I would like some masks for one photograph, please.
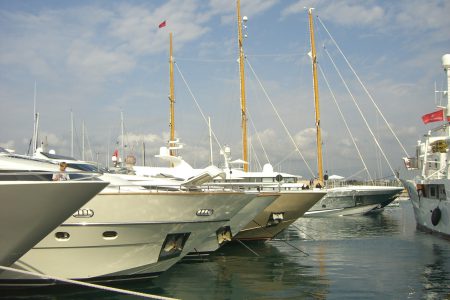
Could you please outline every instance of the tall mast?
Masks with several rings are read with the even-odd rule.
[[[237,0],[237,5],[238,37],[239,54],[240,80],[240,91],[241,93],[240,97],[241,103],[241,117],[242,139],[242,153],[243,159],[246,163],[244,165],[244,171],[247,172],[248,170],[248,152],[247,139],[246,108],[245,85],[244,60],[245,58],[243,48],[242,23],[240,11],[240,0]]]
[[[71,124],[71,157],[74,157],[74,121],[73,112],[74,111],[70,110]]]
[[[82,159],[84,162],[85,158],[85,124],[83,120],[82,125]]]
[[[121,161],[118,157],[117,159],[118,159],[120,163],[123,162],[124,157],[125,159],[124,152],[124,122],[123,113],[121,110],[121,154],[118,156],[123,158],[122,159]]]
[[[314,96],[315,110],[316,132],[317,153],[318,173],[319,180],[322,184],[324,180],[323,172],[322,151],[322,144],[320,122],[320,118],[319,95],[317,73],[317,61],[315,43],[314,34],[314,30],[313,17],[312,12],[313,8],[308,8],[309,24],[310,33],[311,51],[311,58],[312,64],[313,82]]]
[[[212,136],[211,121],[209,116],[208,118],[209,135],[210,152],[210,165],[213,165],[213,157],[212,140]]]
[[[444,54],[442,58],[442,64],[446,73],[447,79],[447,89],[445,93],[447,97],[447,103],[446,112],[446,116],[445,116],[447,123],[450,117],[450,70],[450,54]],[[450,126],[447,126],[447,134],[450,135],[450,130],[448,127]]]
[[[34,97],[33,101],[34,105],[33,112],[33,128],[32,147],[33,147],[32,152],[32,156],[36,154],[35,153],[37,148],[38,139],[37,132],[38,132],[37,125],[38,119],[37,121],[36,102],[37,87],[37,83],[35,80],[34,91]]]
[[[170,71],[170,93],[169,97],[170,105],[170,137],[169,148],[170,148],[175,145],[171,142],[175,141],[175,133],[174,112],[175,101],[174,90],[174,67],[173,50],[172,33],[169,34],[170,38],[170,55],[169,59]],[[170,155],[173,156],[175,151],[171,149],[170,151]]]

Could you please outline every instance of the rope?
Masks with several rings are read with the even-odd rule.
[[[343,83],[354,103],[363,120],[371,135],[378,148],[385,159],[391,171],[395,176],[396,178],[395,172],[392,167],[383,150],[376,137],[370,127],[364,115],[356,101],[348,86],[337,67],[333,60],[326,49],[324,47],[324,49],[332,63],[336,71]]]
[[[246,59],[246,61],[256,79],[260,86],[264,94],[268,100],[282,125],[285,131],[290,139],[294,145],[297,151],[300,155],[308,169],[312,175],[314,177],[315,177],[314,173],[307,162],[302,153],[298,147],[289,131],[280,116],[277,110],[266,91],[257,75],[256,74],[248,59]]]
[[[283,242],[288,245],[302,253],[306,255],[304,256],[309,256],[309,254],[295,246],[285,240],[278,240],[282,242]],[[270,231],[268,230],[263,226],[254,220],[252,220],[253,222],[259,226],[260,226],[261,229],[266,231],[270,233]]]
[[[266,151],[258,133],[255,126],[253,121],[251,117],[249,112],[247,112],[248,118],[250,121],[253,129],[256,135],[262,149],[266,159],[269,164],[270,162],[270,161]]]
[[[240,240],[238,239],[235,240],[237,241],[246,248],[254,254],[259,257],[260,255],[253,250]]]
[[[180,69],[178,66],[179,65],[175,62],[174,64],[189,92],[195,103],[207,126],[209,126],[209,123],[200,106],[196,98],[192,92]],[[221,150],[223,151],[223,148],[220,143],[216,135],[212,129],[211,127],[211,131],[212,135],[213,136],[215,141]]]
[[[336,99],[334,92],[333,92],[329,83],[320,65],[319,66],[319,70],[330,92],[335,104],[336,104],[338,111],[344,123],[353,143],[361,160],[365,170],[366,170],[370,180],[372,180],[371,176],[366,165],[361,153],[357,145],[353,135],[350,129],[341,109]]]
[[[336,47],[343,57],[349,67],[359,82],[370,99],[380,115],[381,116],[400,146],[403,150],[407,157],[409,157],[408,153],[407,152],[395,133],[389,124],[379,108],[375,102],[373,98],[359,77],[340,48],[326,27],[318,16],[317,17],[317,18],[329,36]]]
[[[88,287],[94,288],[102,290],[114,292],[135,296],[151,299],[175,299],[177,298],[172,298],[155,295],[137,292],[123,289],[110,287],[81,281],[69,279],[53,276],[47,275],[15,269],[10,267],[0,266],[0,269],[24,274],[29,275],[36,276],[40,277],[44,279],[51,279],[67,283]]]
[[[255,149],[252,142],[251,144],[250,142],[250,148],[253,153],[253,155],[249,156],[251,157],[253,156],[255,159],[259,169],[262,169],[261,163]],[[251,167],[253,164],[252,162]]]

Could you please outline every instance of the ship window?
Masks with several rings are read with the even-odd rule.
[[[116,231],[105,231],[103,234],[103,238],[108,240],[117,238],[118,235]]]
[[[436,185],[438,186],[438,191],[440,201],[441,200],[446,200],[446,196],[445,185],[441,184],[438,184],[440,185]]]
[[[432,198],[436,198],[436,189],[434,185],[430,185],[428,186],[429,188],[429,197]]]
[[[67,232],[56,232],[55,234],[55,238],[59,241],[65,241],[69,240],[70,236],[71,235]]]

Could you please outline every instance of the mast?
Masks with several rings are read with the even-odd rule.
[[[311,51],[311,55],[313,79],[314,98],[315,108],[316,133],[317,153],[318,175],[320,183],[323,184],[324,180],[323,170],[322,153],[322,144],[320,122],[320,118],[319,95],[317,73],[317,61],[315,44],[314,33],[314,28],[312,12],[313,8],[308,8],[309,25],[310,33]]]
[[[33,128],[32,147],[33,147],[32,152],[32,156],[35,155],[36,150],[37,148],[38,138],[37,134],[38,130],[38,124],[37,126],[38,120],[38,115],[36,111],[36,103],[37,87],[37,83],[35,80],[34,91],[34,96],[33,103],[34,101],[33,116]]]
[[[85,158],[85,124],[83,120],[82,125],[82,159],[84,162]]]
[[[119,163],[122,163],[124,158],[125,158],[124,154],[124,124],[123,113],[121,110],[121,153],[117,159],[118,159]],[[122,156],[122,159],[119,158]],[[122,166],[121,164],[120,166]]]
[[[175,133],[174,112],[175,101],[174,90],[174,67],[173,50],[172,33],[171,31],[169,35],[170,37],[170,51],[169,55],[170,77],[170,93],[169,97],[170,105],[170,140],[169,142],[170,156],[174,156],[175,154],[175,150],[171,149],[174,146],[173,141],[175,141]]]
[[[73,112],[74,111],[70,110],[71,124],[71,157],[74,157],[74,121]]]
[[[240,0],[237,0],[237,7],[238,35],[239,57],[240,90],[241,94],[240,96],[241,104],[241,118],[242,140],[242,153],[243,159],[246,163],[244,165],[244,171],[247,172],[248,170],[248,152],[247,139],[246,108],[245,85],[244,60],[245,58],[243,48],[242,23],[240,11]],[[246,18],[243,20],[246,21]]]
[[[209,135],[210,152],[210,165],[213,165],[213,157],[212,140],[212,136],[211,121],[209,116],[208,118]]]
[[[447,79],[447,89],[444,93],[446,94],[447,98],[446,115],[443,117],[445,117],[447,122],[449,121],[450,117],[450,94],[449,96],[450,90],[450,54],[446,54],[442,56],[442,64],[446,73]],[[450,126],[447,126],[447,134],[450,135]]]

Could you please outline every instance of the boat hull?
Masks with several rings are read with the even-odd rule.
[[[253,219],[234,237],[234,239],[245,240],[269,240],[273,238],[302,216],[316,203],[326,194],[326,190],[309,190],[289,191],[285,190],[280,192],[280,196]]]
[[[99,281],[147,275],[156,275],[165,271],[193,249],[201,245],[207,237],[229,221],[238,211],[253,199],[254,195],[230,192],[194,193],[181,193],[159,192],[157,193],[110,193],[98,195],[22,257],[12,266],[18,269],[64,278]],[[32,278],[30,276],[11,272],[4,272],[0,277],[0,283],[4,280],[9,283],[14,279],[20,280]]]
[[[412,180],[402,180],[402,182],[408,191],[413,208],[417,227],[419,230],[434,234],[444,238],[450,240],[450,202],[448,198],[440,199],[425,197],[419,194],[416,187],[416,183]],[[440,183],[437,179],[435,183],[446,184],[446,190],[450,188],[450,186],[447,186],[447,182],[443,180]],[[439,211],[439,218],[437,218],[436,214],[437,208]]]
[[[56,182],[50,181],[0,181],[0,218],[2,226],[0,226],[0,239],[1,243],[0,252],[0,265],[5,266],[9,266],[29,250],[78,209],[85,204],[109,183],[101,181],[60,181]]]
[[[308,217],[335,216],[355,215],[358,214],[360,215],[382,210],[387,205],[393,201],[400,195],[403,190],[403,187],[372,186],[351,186],[347,187],[341,187],[328,189],[327,195],[314,205],[304,216]]]
[[[280,194],[261,194],[257,196],[248,204],[235,215],[226,226],[229,226],[231,232],[230,237],[234,234],[238,233],[242,229],[267,207],[275,201]],[[215,251],[227,241],[220,243],[218,235],[214,234],[215,235],[210,235],[206,241],[204,241],[201,247],[194,249],[196,251],[190,254],[206,253],[210,253]]]

